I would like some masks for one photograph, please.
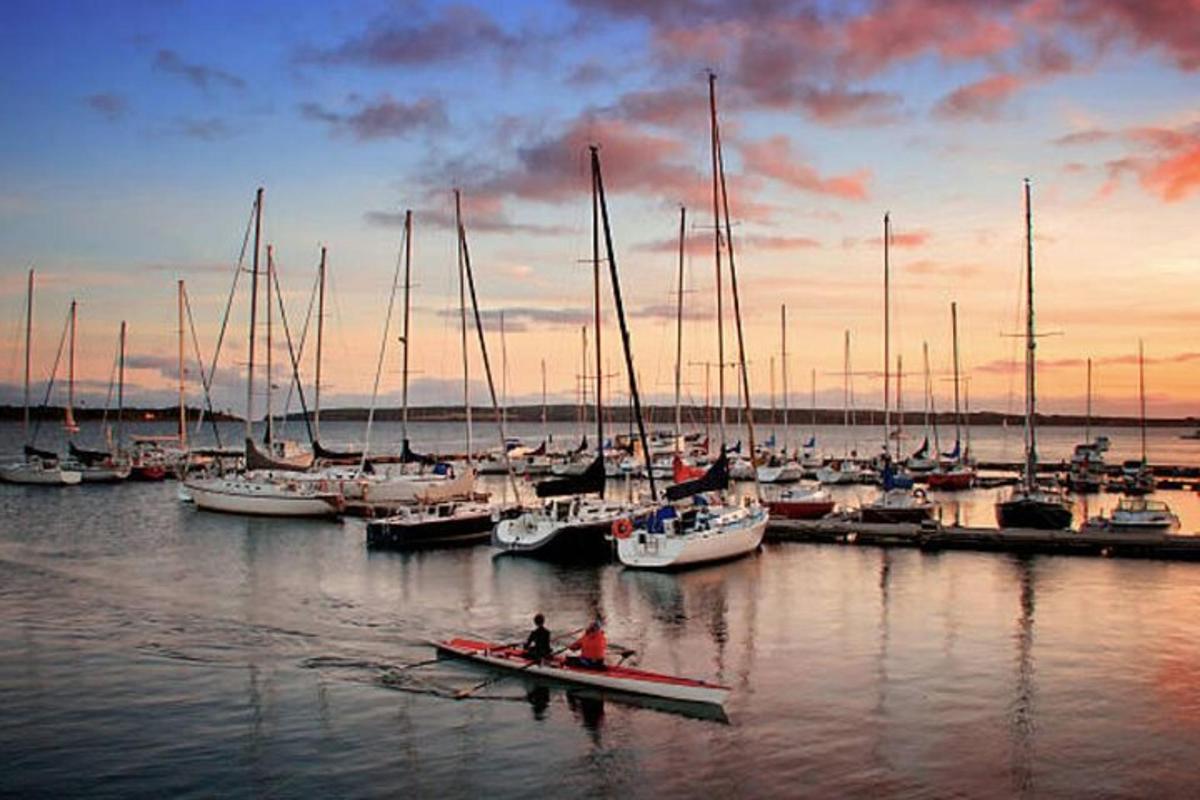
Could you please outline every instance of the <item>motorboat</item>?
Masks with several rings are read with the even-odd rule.
[[[1142,497],[1123,497],[1107,518],[1101,517],[1088,521],[1088,528],[1097,527],[1114,531],[1166,531],[1178,529],[1180,521],[1177,515],[1173,513],[1167,503]]]
[[[859,520],[864,523],[921,523],[932,518],[934,505],[919,488],[915,490],[895,488],[885,489],[877,499],[870,503],[864,504],[859,508]]]
[[[819,519],[834,511],[836,503],[829,492],[818,485],[793,486],[782,490],[767,500],[767,507],[772,517],[787,519]]]

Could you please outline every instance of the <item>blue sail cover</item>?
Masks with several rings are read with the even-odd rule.
[[[957,460],[960,456],[961,450],[960,442],[956,440],[955,445],[952,451],[941,454],[944,458]]]
[[[816,437],[814,433],[802,446],[806,449],[810,449],[815,448],[816,444]]]
[[[916,459],[923,459],[927,458],[930,444],[928,437],[926,435],[920,448],[912,454],[911,458]]]

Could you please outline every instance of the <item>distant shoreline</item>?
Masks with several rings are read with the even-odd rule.
[[[409,408],[409,420],[415,422],[461,422],[465,420],[464,410],[458,406],[426,406]],[[170,422],[178,419],[178,407],[129,407],[124,410],[125,422]],[[962,419],[974,426],[1023,425],[1023,416],[976,410]],[[329,422],[365,422],[369,413],[365,407],[322,409],[321,420]],[[1087,423],[1084,415],[1038,414],[1038,425],[1052,427],[1082,427]],[[542,407],[538,405],[511,406],[506,412],[509,422],[538,423],[542,421]],[[546,408],[547,422],[580,422],[580,410],[574,405],[551,405]],[[1124,428],[1139,427],[1138,417],[1092,416],[1092,427]],[[674,406],[649,406],[644,411],[654,427],[670,426],[674,418]],[[1200,425],[1196,417],[1179,418],[1147,418],[1147,427],[1161,428],[1174,427],[1194,428]],[[818,425],[841,425],[844,418],[843,409],[816,409],[815,420]],[[853,413],[858,425],[882,426],[884,414],[882,410],[859,410]],[[753,420],[760,425],[782,424],[782,411],[756,407]],[[686,425],[693,427],[704,422],[706,415],[704,407],[686,405],[681,412]],[[805,409],[789,410],[789,424],[799,427],[813,424],[815,412]],[[62,420],[64,408],[51,406],[30,411],[34,419],[45,421]],[[380,422],[399,422],[402,417],[402,409],[395,407],[375,409],[374,419]],[[631,410],[624,406],[606,408],[606,419],[615,423],[628,423]],[[21,406],[0,406],[0,421],[21,421],[23,414]],[[104,411],[92,408],[77,408],[73,414],[78,421],[101,420]],[[905,411],[902,422],[908,428],[924,423],[923,411]],[[473,407],[471,416],[477,421],[490,421],[495,413],[490,407]],[[954,413],[938,412],[936,422],[940,425],[954,425]],[[243,422],[240,416],[218,412],[214,417],[221,422]],[[735,423],[738,417],[737,408],[727,407],[726,422]],[[194,423],[200,410],[188,407],[188,418]],[[715,425],[718,409],[709,409],[708,417]],[[891,417],[893,425],[901,422],[900,415],[893,411]],[[291,413],[287,419],[301,421],[303,414]],[[586,412],[586,421],[595,421],[590,408]],[[115,411],[109,409],[108,417],[115,420]]]

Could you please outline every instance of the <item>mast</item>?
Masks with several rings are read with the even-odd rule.
[[[456,230],[459,231],[457,252],[458,264],[461,334],[461,346],[463,385],[463,400],[465,413],[466,459],[469,465],[473,463],[472,446],[472,412],[470,399],[469,376],[468,333],[466,309],[466,279],[465,272],[463,230],[461,218],[461,197],[457,188],[454,192],[455,205]]]
[[[319,425],[320,421],[320,407],[323,346],[323,328],[326,276],[327,247],[322,246],[318,271],[318,297],[316,359],[315,372],[313,432],[315,441],[319,441],[320,437]]]
[[[850,332],[847,328],[844,333],[844,367],[843,371],[844,385],[843,389],[844,403],[843,424],[846,441],[847,455],[849,455],[850,445],[850,438],[849,434],[850,428],[850,390],[849,386],[850,376]]]
[[[408,423],[409,415],[408,388],[409,382],[409,351],[411,280],[412,210],[405,210],[405,255],[404,302],[402,321],[402,341],[403,345],[402,364],[402,437],[406,442],[409,437]]]
[[[267,248],[267,269],[266,316],[266,354],[265,358],[266,370],[266,443],[273,454],[274,451],[274,427],[272,401],[273,368],[272,349],[272,324],[273,316],[271,296],[274,274],[274,246],[269,244]]]
[[[248,358],[245,438],[249,441],[253,439],[253,399],[255,336],[257,320],[259,259],[260,249],[261,227],[264,189],[261,187],[257,189],[254,208],[255,212],[254,225],[254,247],[252,263],[251,298],[248,343]]]
[[[714,233],[715,278],[718,354],[719,434],[721,447],[723,453],[726,443],[725,381],[724,376],[725,361],[724,352],[721,240],[719,189],[718,142],[715,90],[716,74],[709,71],[710,129],[710,143],[712,166],[712,185]]]
[[[507,420],[508,392],[508,365],[506,339],[504,317],[504,310],[499,310],[499,329],[501,345],[501,352],[502,360],[501,369],[502,372],[501,409],[502,420],[506,426]],[[507,441],[505,445],[507,448]]]
[[[32,345],[32,329],[34,278],[34,271],[31,267],[28,273],[28,281],[26,311],[24,380],[23,419],[23,435],[25,442],[29,444],[30,412],[31,353]]]
[[[1138,357],[1139,373],[1140,422],[1141,458],[1143,466],[1146,464],[1146,416],[1143,342],[1139,338],[1139,353]]]
[[[953,360],[953,375],[955,406],[955,445],[959,452],[958,463],[962,462],[960,443],[961,439],[961,419],[959,399],[960,391],[960,364],[958,343],[957,312],[956,302],[951,301]]]
[[[586,436],[587,377],[587,357],[588,353],[587,336],[587,328],[584,324],[581,328],[581,371],[578,383],[578,417],[581,438]]]
[[[1026,177],[1024,184],[1026,233],[1026,286],[1027,292],[1026,335],[1026,406],[1025,413],[1026,443],[1025,466],[1026,489],[1032,492],[1036,485],[1036,475],[1037,459],[1035,422],[1036,396],[1035,386],[1036,372],[1036,351],[1033,282],[1034,271],[1033,258],[1033,243],[1030,181]]]
[[[74,433],[79,430],[74,418],[74,394],[75,358],[77,315],[77,303],[73,298],[70,307],[70,341],[68,365],[68,399],[64,422],[64,428],[69,433]]]
[[[605,453],[602,388],[604,371],[602,361],[600,270],[600,190],[598,170],[593,162],[592,176],[592,219],[593,281],[593,319],[595,343],[595,412],[597,431],[597,454],[603,463]],[[605,495],[603,483],[599,494],[602,499]],[[593,161],[598,161],[593,147]]]
[[[936,417],[936,409],[934,404],[932,378],[930,370],[928,343],[923,341],[922,346],[923,352],[925,387],[925,425],[927,433],[932,425],[932,427],[936,463],[940,457],[940,440]]]
[[[1092,406],[1092,360],[1089,356],[1087,360],[1086,406],[1085,443],[1091,443],[1091,428]]]
[[[710,72],[710,102],[714,143],[716,147],[728,256],[730,276],[730,284],[733,302],[738,349],[738,359],[740,370],[740,383],[745,410],[751,466],[755,468],[755,458],[756,448],[752,401],[748,375],[748,367],[740,308],[740,304],[727,187],[724,170],[719,130],[717,124],[715,97],[715,75]],[[761,500],[761,488],[758,478],[758,470],[754,468],[753,473],[756,498]]]
[[[890,304],[889,300],[890,280],[889,257],[890,225],[890,212],[885,212],[883,240],[884,248],[884,316],[884,424],[884,451],[885,457],[890,457],[890,410],[889,401],[890,385],[889,381],[890,351]]]
[[[545,359],[541,359],[541,366],[542,401],[541,418],[543,438],[543,444],[547,441],[548,437],[547,420],[547,399],[546,368]]]
[[[637,424],[639,439],[642,446],[652,502],[657,502],[656,486],[651,460],[651,453],[645,428],[633,360],[630,336],[626,321],[606,202],[598,152],[598,147],[590,145],[593,178],[601,213],[606,251],[615,303],[621,334],[631,397]]]
[[[680,212],[679,257],[677,292],[676,327],[676,346],[674,399],[675,413],[675,451],[677,455],[680,451],[681,426],[681,391],[683,308],[686,208],[681,205]]]
[[[177,310],[179,327],[178,336],[178,362],[179,442],[182,449],[187,449],[187,423],[186,390],[185,347],[185,284],[183,279],[179,279],[177,283]]]
[[[897,438],[896,448],[897,457],[901,457],[901,445],[903,441],[904,413],[902,397],[902,379],[903,373],[902,354],[897,354],[896,384]],[[892,433],[888,431],[888,437]]]
[[[786,305],[781,305],[781,369],[782,391],[783,441],[783,450],[786,454],[788,441],[789,421],[788,382],[786,320]]]
[[[123,403],[126,348],[126,321],[122,320],[120,327],[118,371],[118,399],[116,443],[115,448],[119,453],[123,436]]]

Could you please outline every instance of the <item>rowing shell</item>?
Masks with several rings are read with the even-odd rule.
[[[727,687],[699,680],[656,673],[630,667],[610,666],[601,670],[570,665],[561,657],[554,657],[539,663],[524,657],[520,648],[483,641],[457,638],[433,643],[439,654],[471,660],[501,669],[520,672],[565,683],[580,685],[629,694],[678,701],[723,706],[731,690]]]

